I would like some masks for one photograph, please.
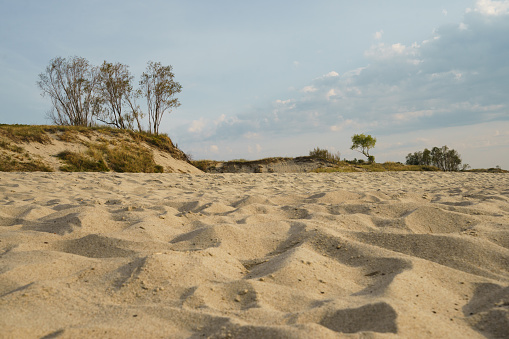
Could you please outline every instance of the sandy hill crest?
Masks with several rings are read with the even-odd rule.
[[[0,125],[0,171],[99,171],[132,172],[198,173],[202,172],[189,163],[186,155],[172,143],[171,139],[165,135],[154,136],[148,134],[102,127],[94,128],[59,126],[4,125]]]

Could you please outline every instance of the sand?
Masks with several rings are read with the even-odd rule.
[[[509,338],[509,174],[384,172],[377,173],[295,174],[213,174],[19,173],[0,173],[0,338],[417,338]]]

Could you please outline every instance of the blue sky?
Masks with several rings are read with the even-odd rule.
[[[373,151],[377,161],[404,161],[406,154],[429,147],[446,145],[459,151],[464,161],[474,167],[509,166],[509,1],[472,0],[426,1],[405,0],[315,1],[121,1],[0,0],[0,123],[47,124],[46,113],[51,107],[50,99],[41,97],[35,81],[53,57],[78,55],[97,65],[105,61],[126,63],[137,78],[150,60],[173,66],[176,80],[182,84],[181,106],[163,118],[160,131],[168,133],[177,144],[196,159],[255,159],[271,156],[299,156],[316,147],[326,148],[350,159],[363,157],[350,149],[352,134],[367,133],[377,137],[377,145]]]

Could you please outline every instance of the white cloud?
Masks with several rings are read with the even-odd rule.
[[[480,0],[479,0],[476,4],[475,11],[479,12],[482,14],[490,16],[495,16],[509,14],[509,1],[505,0],[505,1]]]
[[[448,11],[445,9],[443,9],[442,12],[443,15],[446,16],[448,15]]]
[[[188,132],[195,133],[200,133],[204,128],[206,124],[204,119],[202,118],[198,119],[200,120],[196,120],[192,121],[191,125],[188,129]]]
[[[212,153],[219,153],[219,147],[216,145],[212,145],[209,147],[209,151]]]
[[[410,46],[406,46],[400,43],[396,43],[389,46],[383,43],[379,43],[371,46],[371,48],[364,53],[367,58],[376,59],[387,59],[404,56],[414,56],[418,54],[419,45],[414,43]]]
[[[305,86],[301,91],[305,93],[310,93],[318,91],[316,90],[318,89],[312,86]]]
[[[283,100],[278,99],[274,102],[278,103],[276,104],[285,105],[291,102],[292,101],[291,99]]]
[[[330,72],[324,75],[324,77],[336,77],[340,75],[337,72],[333,71]]]
[[[398,54],[402,54],[405,50],[407,48],[403,45],[399,43],[395,43],[397,44],[393,44],[391,47],[394,52]]]
[[[334,97],[338,96],[338,93],[336,93],[335,89],[331,89],[327,92],[326,96],[327,100],[331,100],[332,97]]]
[[[374,38],[377,40],[380,40],[381,39],[383,34],[383,30],[382,30],[380,31],[379,31],[374,34]]]

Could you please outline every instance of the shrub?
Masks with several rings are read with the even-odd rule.
[[[110,170],[102,157],[91,157],[81,153],[77,153],[69,151],[64,151],[57,154],[58,158],[66,162],[66,165],[61,166],[60,169],[61,171],[72,172],[102,172]]]
[[[321,148],[317,147],[315,149],[309,152],[309,156],[314,158],[335,162],[339,162],[340,160],[340,153],[338,152],[334,154],[328,150],[324,149],[319,149]]]

